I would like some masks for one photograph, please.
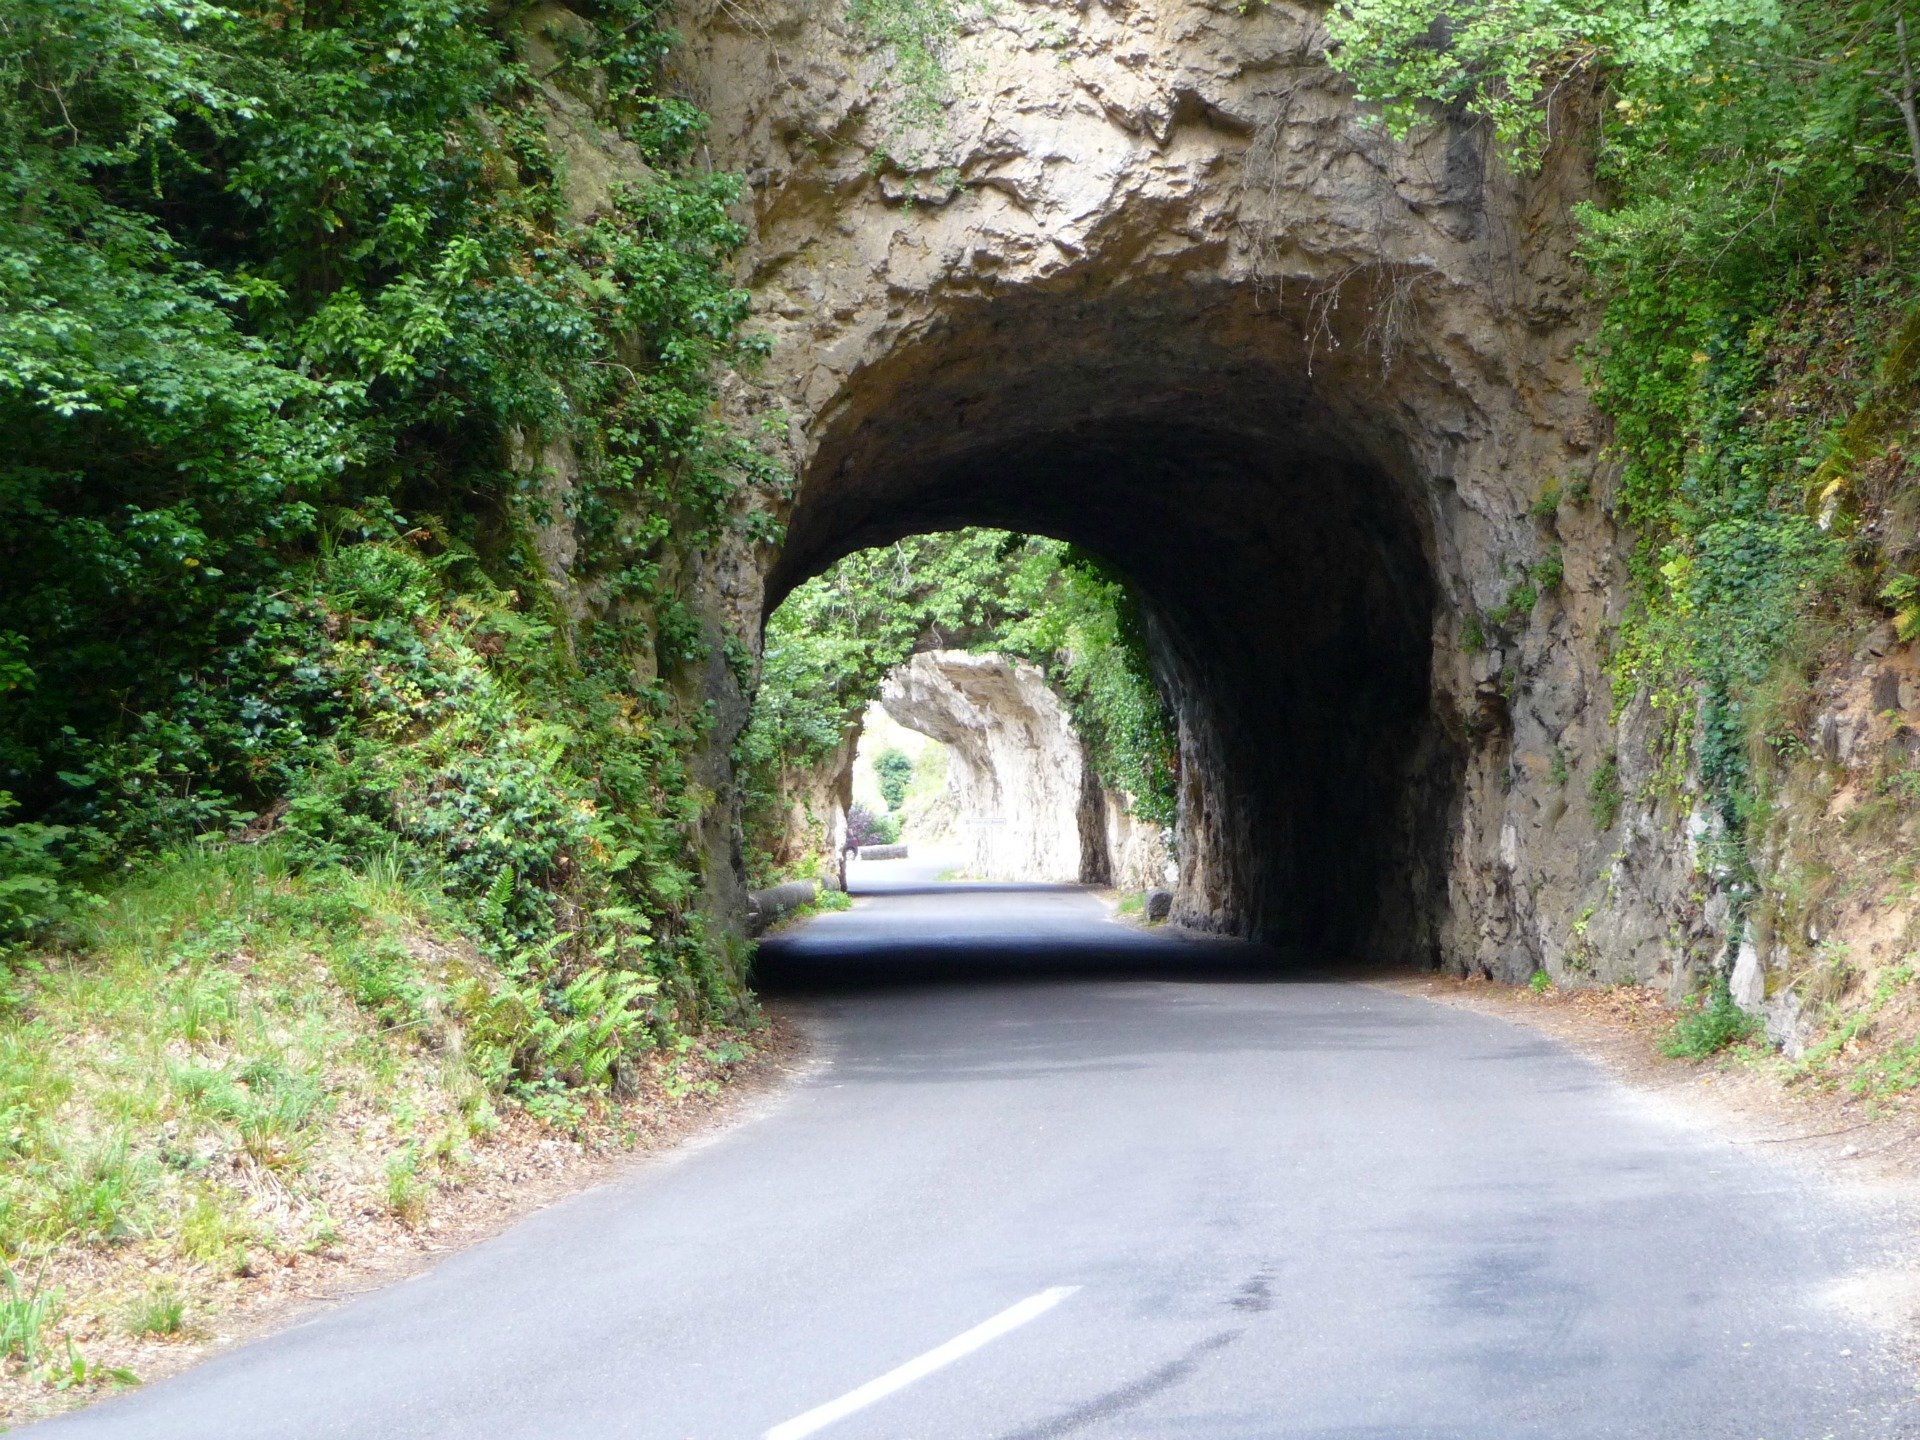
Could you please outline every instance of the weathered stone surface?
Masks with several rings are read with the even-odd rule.
[[[684,81],[713,111],[713,159],[748,174],[754,239],[743,267],[774,349],[761,373],[729,385],[728,408],[744,422],[785,415],[800,488],[778,556],[733,539],[703,563],[716,624],[740,623],[844,551],[940,525],[996,523],[1075,539],[1125,570],[1144,595],[1155,662],[1181,720],[1178,919],[1297,943],[1522,979],[1542,963],[1557,974],[1680,978],[1725,941],[1686,815],[1641,804],[1661,722],[1632,708],[1613,725],[1600,645],[1622,596],[1598,421],[1583,390],[1577,349],[1589,332],[1564,212],[1588,187],[1582,155],[1562,147],[1537,178],[1509,175],[1472,128],[1442,123],[1406,146],[1366,123],[1325,58],[1317,9],[1296,3],[1002,4],[970,21],[949,59],[954,88],[935,126],[904,134],[886,59],[845,31],[842,9],[780,0],[700,2],[685,13]],[[1522,568],[1558,556],[1565,579],[1526,613],[1505,608]],[[1589,803],[1588,792],[1617,760],[1621,808]],[[1550,484],[1575,495],[1542,520],[1535,501]]]
[[[1074,883],[1084,879],[1092,857],[1083,841],[1081,822],[1088,772],[1084,754],[1064,708],[1037,668],[997,656],[935,650],[917,655],[885,681],[880,701],[895,721],[948,745],[948,788],[954,799],[955,831],[965,872],[973,878]]]
[[[1096,869],[1087,878],[1130,893],[1170,882],[1178,868],[1172,867],[1166,837],[1160,828],[1133,815],[1128,797],[1108,791],[1102,793],[1099,818],[1106,858],[1103,875]],[[1083,816],[1083,835],[1088,827]]]
[[[777,922],[818,898],[818,887],[814,881],[791,881],[761,890],[749,891],[747,897],[747,927],[750,934],[758,935]]]
[[[1767,997],[1766,974],[1755,945],[1750,938],[1740,941],[1730,979],[1730,995],[1737,1006],[1748,1014],[1758,1016],[1764,1012]]]
[[[949,746],[948,781],[940,806],[944,837],[962,850],[966,872],[980,878],[1098,884],[1136,890],[1162,880],[1169,854],[1160,830],[1134,816],[1128,797],[1104,791],[1064,706],[1035,667],[996,656],[941,650],[918,655],[886,681],[881,702],[896,721]]]
[[[1147,920],[1157,922],[1169,918],[1172,909],[1173,897],[1170,891],[1156,888],[1144,892],[1144,915]]]

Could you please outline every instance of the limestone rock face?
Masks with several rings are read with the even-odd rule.
[[[1105,883],[1122,892],[1139,892],[1168,884],[1171,859],[1161,828],[1134,815],[1127,797],[1108,790],[1102,795],[1100,808],[1101,838],[1105,854],[1104,875],[1094,866],[1088,879]]]
[[[919,653],[886,680],[880,701],[895,721],[949,746],[948,788],[965,870],[972,879],[1079,883],[1095,856],[1083,842],[1081,819],[1089,770],[1065,709],[1036,668],[997,657],[954,650]]]
[[[1072,539],[1124,571],[1142,595],[1155,667],[1179,714],[1181,757],[1175,920],[1314,947],[1521,978],[1534,969],[1675,980],[1723,941],[1686,815],[1641,806],[1658,726],[1630,708],[1615,726],[1601,648],[1624,595],[1599,421],[1584,390],[1577,348],[1590,332],[1566,212],[1589,188],[1577,112],[1540,175],[1511,175],[1472,125],[1441,121],[1402,145],[1368,122],[1328,65],[1318,6],[1209,0],[1009,1],[971,12],[948,48],[944,96],[902,94],[889,54],[849,28],[845,7],[785,0],[696,0],[682,15],[681,84],[713,113],[712,160],[747,176],[752,239],[741,269],[772,351],[759,373],[728,382],[727,407],[743,423],[784,425],[799,484],[779,553],[739,545],[706,561],[717,613],[734,625],[846,551],[934,527],[991,523]],[[1029,858],[1064,876],[1076,837],[1060,831],[1020,842]],[[1046,784],[1071,789],[1069,762],[1056,755]]]

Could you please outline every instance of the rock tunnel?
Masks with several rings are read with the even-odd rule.
[[[938,118],[912,134],[887,54],[830,10],[773,0],[749,16],[702,0],[685,74],[713,115],[713,156],[745,175],[753,236],[739,270],[769,344],[767,363],[728,392],[729,413],[785,440],[797,487],[781,548],[716,559],[714,592],[741,629],[842,553],[930,529],[981,523],[1056,536],[1102,555],[1129,578],[1150,611],[1156,667],[1182,728],[1179,917],[1277,943],[1521,978],[1602,942],[1636,973],[1659,967],[1675,910],[1694,889],[1685,848],[1597,823],[1577,791],[1610,764],[1632,768],[1644,719],[1611,714],[1603,638],[1617,621],[1608,450],[1585,393],[1581,353],[1592,334],[1564,217],[1591,189],[1578,147],[1557,147],[1536,174],[1511,174],[1458,117],[1398,143],[1326,63],[1323,6],[1280,0],[1266,6],[999,6],[956,33]],[[1519,580],[1543,567],[1557,582],[1516,608]],[[1591,496],[1541,518],[1543,493]]]
[[[921,532],[978,524],[1052,535],[1104,557],[1131,581],[1146,608],[1155,669],[1180,721],[1179,919],[1319,954],[1430,954],[1444,887],[1459,760],[1436,721],[1429,670],[1438,594],[1413,463],[1396,449],[1380,386],[1341,389],[1342,366],[1319,367],[1298,324],[1257,306],[1243,288],[1158,295],[1030,294],[983,303],[929,328],[850,380],[841,403],[823,417],[784,548],[768,585],[769,606],[843,554]]]

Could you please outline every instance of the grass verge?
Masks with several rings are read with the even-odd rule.
[[[478,1188],[509,1189],[551,1154],[631,1147],[661,1110],[711,1093],[752,1053],[764,1032],[717,1028],[692,1036],[565,1052],[604,1061],[604,1077],[515,1067],[531,1032],[509,1022],[523,994],[461,937],[457,913],[431,888],[388,865],[301,872],[272,843],[208,848],[173,857],[109,891],[61,945],[11,955],[0,989],[0,1416],[14,1424],[177,1364],[166,1354],[209,1339],[255,1296],[371,1250],[417,1247]],[[556,1007],[588,1026],[607,1009],[601,995]]]

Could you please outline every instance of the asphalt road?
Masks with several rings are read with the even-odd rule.
[[[1278,979],[1253,951],[1122,929],[1079,891],[925,885],[927,867],[907,865],[887,892],[768,943],[763,974],[773,994],[819,1033],[827,1063],[754,1120],[549,1210],[438,1268],[170,1380],[33,1431],[54,1440],[88,1437],[459,1437],[463,1440],[804,1440],[1040,1440],[1044,1437],[1379,1440],[1615,1437],[1809,1440],[1920,1435],[1913,1381],[1825,1293],[1882,1260],[1882,1217],[1829,1193],[1790,1164],[1683,1126],[1556,1044],[1504,1022],[1346,983]]]

